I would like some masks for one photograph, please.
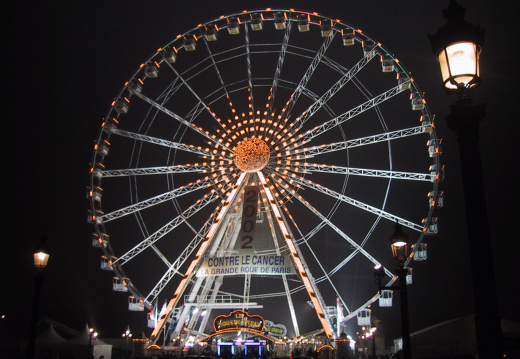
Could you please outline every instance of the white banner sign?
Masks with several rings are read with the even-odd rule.
[[[250,274],[257,275],[286,275],[295,274],[293,267],[288,257],[275,255],[261,255],[245,254],[225,257],[210,257],[203,260],[196,276],[238,275]]]

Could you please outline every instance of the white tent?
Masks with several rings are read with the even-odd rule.
[[[63,345],[67,341],[62,337],[55,331],[54,327],[51,323],[48,328],[36,338],[35,345],[35,358],[54,358],[59,357],[61,345]]]
[[[102,356],[106,359],[111,359],[112,351],[112,345],[108,344],[97,338],[91,338],[88,326],[86,325],[83,331],[62,345],[62,356],[66,358],[88,359],[93,358],[98,359]]]

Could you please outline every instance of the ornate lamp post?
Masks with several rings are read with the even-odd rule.
[[[480,83],[479,57],[484,40],[484,32],[479,25],[470,24],[464,20],[465,9],[452,0],[449,7],[443,11],[447,23],[438,29],[437,33],[429,36],[433,51],[439,60],[444,87],[448,93],[453,92],[458,93],[458,100],[451,106],[451,112],[446,119],[449,128],[456,133],[459,146],[466,215],[473,288],[477,350],[480,358],[500,358],[502,353],[502,336],[497,304],[492,251],[488,221],[481,160],[479,142],[479,124],[485,116],[485,104],[472,105],[471,93]]]
[[[125,356],[128,357],[129,345],[129,340],[132,336],[129,326],[127,326],[126,332],[122,334],[122,337],[126,339]]]
[[[409,326],[408,303],[406,277],[409,271],[403,266],[408,256],[408,241],[409,237],[401,230],[402,226],[398,223],[396,223],[394,233],[390,239],[393,256],[398,262],[398,268],[395,270],[398,276],[399,282],[398,286],[382,286],[381,281],[385,274],[384,269],[381,265],[375,266],[374,271],[380,290],[384,289],[397,290],[400,292],[401,321],[402,337],[402,343],[403,359],[411,359],[410,331]]]
[[[40,243],[34,251],[34,264],[36,271],[34,275],[34,285],[35,283],[33,298],[33,303],[30,327],[30,331],[27,352],[27,359],[33,359],[35,351],[35,346],[37,323],[38,319],[39,305],[41,293],[41,289],[44,278],[44,271],[48,262],[50,250],[46,243],[47,240],[45,236],[41,236]]]
[[[372,354],[373,358],[377,358],[376,353],[376,346],[375,333],[377,329],[374,325],[373,327],[370,328],[370,332],[372,339]]]
[[[87,359],[88,359],[92,358],[94,354],[91,348],[92,348],[92,341],[96,339],[98,335],[98,333],[92,328],[90,328],[89,331],[89,341],[88,346]]]

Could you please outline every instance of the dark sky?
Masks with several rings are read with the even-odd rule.
[[[126,296],[112,292],[109,277],[99,270],[99,253],[90,244],[92,229],[86,220],[88,204],[85,198],[93,146],[103,117],[122,85],[144,60],[177,35],[218,16],[236,11],[266,8],[265,1],[228,2],[200,1],[196,3],[127,1],[39,2],[28,0],[9,12],[8,51],[4,51],[4,133],[4,164],[3,217],[4,238],[1,252],[0,309],[7,316],[0,324],[1,333],[26,335],[32,299],[32,249],[44,232],[53,251],[46,274],[41,303],[42,314],[77,329],[87,324],[97,327],[102,336],[119,336],[129,324],[138,330],[143,326],[143,314],[126,310]],[[445,22],[440,11],[448,6],[448,1],[427,0],[421,1],[404,0],[395,2],[369,1],[275,1],[272,8],[292,8],[313,11],[341,20],[363,30],[397,55],[425,92],[430,110],[436,114],[438,136],[444,139],[442,161],[446,166],[445,207],[438,213],[440,232],[429,240],[428,264],[414,271],[414,283],[409,289],[411,331],[472,312],[472,300],[467,239],[457,142],[454,133],[447,129],[444,120],[455,98],[446,96],[440,85],[440,72],[426,36]],[[518,182],[520,117],[517,110],[519,68],[518,64],[519,14],[511,8],[512,1],[462,1],[468,21],[481,24],[486,33],[481,65],[483,83],[474,93],[475,103],[487,102],[487,116],[481,127],[481,145],[500,315],[520,321],[518,301],[519,246],[517,229],[519,192]],[[396,317],[387,313],[374,312],[391,324]],[[390,311],[397,312],[395,305]]]

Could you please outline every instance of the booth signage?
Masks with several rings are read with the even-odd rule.
[[[272,336],[282,337],[287,335],[287,329],[285,325],[281,324],[276,324],[273,322],[269,320],[265,320],[265,324],[264,331],[265,332]]]
[[[217,316],[214,320],[214,327],[215,331],[218,331],[231,328],[242,328],[251,329],[257,331],[263,331],[264,327],[264,319],[259,315],[250,315],[246,312],[241,310],[231,312],[229,315],[221,315]]]

